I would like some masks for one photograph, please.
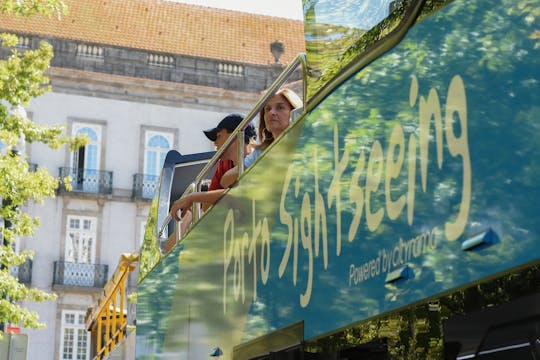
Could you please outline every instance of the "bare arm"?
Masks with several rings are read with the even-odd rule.
[[[237,181],[239,173],[238,166],[235,166],[222,175],[220,183],[222,187],[226,188],[230,187]],[[244,167],[247,168],[253,164],[255,160],[259,157],[262,152],[262,149],[257,148],[244,158]]]
[[[221,186],[225,188],[227,188],[233,185],[237,179],[238,177],[238,166],[235,166],[224,173],[220,181]]]
[[[170,216],[177,221],[181,220],[180,219],[177,213],[181,208],[182,212],[182,216],[192,207],[193,203],[214,204],[220,199],[223,194],[225,190],[223,189],[218,189],[204,192],[194,192],[182,197],[174,202],[171,207],[170,212]]]
[[[192,220],[192,216],[191,211],[187,210],[183,216],[183,220],[180,224],[180,237],[183,237],[189,228],[190,228]],[[178,238],[176,232],[172,232],[168,237],[165,243],[163,248],[165,253],[168,253],[176,244],[179,239]]]

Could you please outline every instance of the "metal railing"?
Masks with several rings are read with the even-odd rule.
[[[306,54],[299,54],[283,71],[280,75],[268,89],[232,134],[215,154],[201,171],[194,181],[186,190],[182,196],[184,196],[192,192],[201,191],[201,182],[208,177],[208,173],[221,157],[222,154],[236,138],[239,143],[243,143],[244,135],[244,130],[249,123],[257,116],[267,102],[283,85],[296,71],[300,65],[302,69],[302,97],[304,109],[307,95],[306,79],[307,69]],[[238,177],[240,177],[244,171],[243,161],[244,155],[242,146],[238,146]],[[192,224],[198,221],[201,215],[201,207],[194,203],[191,210],[193,215],[191,222]],[[160,228],[159,237],[163,239],[168,225],[172,218],[169,213],[164,220]],[[181,231],[177,230],[175,232],[176,242],[180,241]],[[176,229],[180,229],[180,224],[176,223]]]
[[[123,254],[111,278],[105,286],[103,292],[96,305],[89,308],[85,319],[86,330],[91,332],[92,344],[92,359],[99,360],[106,358],[124,338],[127,334],[128,317],[127,294],[128,275],[137,268],[138,260],[138,254],[135,253],[131,254]]]
[[[32,276],[32,260],[30,259],[26,259],[26,260],[23,264],[16,266],[10,266],[9,269],[10,274],[19,280],[19,282],[26,285],[30,285],[31,284]]]
[[[84,169],[64,167],[59,167],[59,174],[60,178],[71,177],[71,183],[72,191],[82,193],[105,194],[107,195],[112,194],[112,187],[113,175],[112,171],[106,171],[91,169]],[[58,190],[66,192],[67,190],[62,182]]]
[[[159,175],[137,174],[133,174],[133,182],[132,197],[135,199],[152,199],[159,185]]]
[[[73,286],[80,287],[90,287],[99,288],[103,287],[106,283],[108,275],[108,265],[100,264],[91,264],[55,261],[54,266],[53,285]]]

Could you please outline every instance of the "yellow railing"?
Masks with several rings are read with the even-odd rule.
[[[95,305],[88,308],[85,320],[86,326],[86,330],[91,332],[92,346],[92,359],[97,360],[105,359],[109,354],[123,339],[126,334],[127,326],[127,299],[126,286],[129,273],[136,268],[139,258],[138,254],[123,254],[120,258],[119,263],[114,273],[104,288],[103,293]]]

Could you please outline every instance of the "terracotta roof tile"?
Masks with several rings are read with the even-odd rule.
[[[161,52],[264,65],[275,62],[269,49],[271,41],[280,40],[285,44],[285,51],[280,62],[287,63],[299,53],[305,51],[302,22],[297,20],[252,14],[158,0],[68,0],[69,13],[60,20],[41,16],[28,19],[12,15],[0,14],[0,29],[6,31],[21,32],[43,36],[60,38]]]

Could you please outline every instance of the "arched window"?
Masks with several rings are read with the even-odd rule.
[[[159,177],[163,163],[168,151],[171,149],[172,139],[172,135],[170,134],[148,131],[146,135],[145,150],[145,156],[144,171],[146,176],[154,176]]]
[[[91,141],[84,147],[80,147],[78,151],[74,153],[73,162],[72,167],[79,169],[98,170],[99,168],[99,161],[100,137],[100,132],[96,131],[97,129],[89,127],[81,127],[76,131],[75,135],[87,135]]]
[[[75,152],[73,154],[71,168],[71,176],[73,177],[74,181],[73,185],[75,189],[86,191],[94,192],[97,190],[99,182],[99,175],[101,152],[101,138],[102,128],[100,125],[76,123],[73,126],[73,135],[86,135],[89,139],[89,143],[85,146],[80,148]]]

